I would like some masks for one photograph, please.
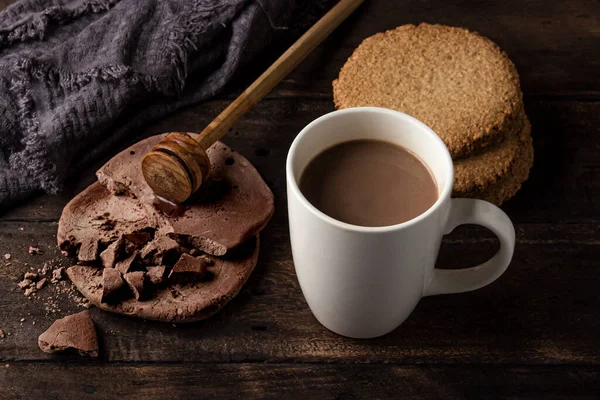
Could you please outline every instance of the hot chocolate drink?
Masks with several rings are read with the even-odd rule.
[[[300,189],[309,202],[322,212],[340,221],[355,225],[370,227],[394,225],[413,219],[431,207],[438,198],[438,189],[434,178],[426,165],[410,151],[392,143],[376,140],[355,140],[336,145],[317,155],[304,170],[299,183]]]

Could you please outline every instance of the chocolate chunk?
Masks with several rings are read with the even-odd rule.
[[[129,234],[123,236],[125,242],[126,254],[130,254],[134,251],[139,249],[145,244],[152,240],[152,236],[150,233],[142,231],[143,232],[136,232]]]
[[[123,247],[124,241],[121,237],[108,246],[100,255],[101,262],[104,268],[114,268],[117,261],[120,257]]]
[[[125,259],[116,263],[115,268],[121,272],[123,274],[133,271],[139,261],[139,252],[135,252]]]
[[[131,272],[124,275],[124,278],[132,292],[136,300],[143,298],[146,275],[146,273],[142,271],[134,271],[136,272]]]
[[[202,320],[215,314],[233,298],[245,284],[256,265],[259,251],[258,238],[254,238],[233,251],[225,258],[215,258],[215,265],[210,267],[211,277],[210,281],[205,279],[200,283],[183,285],[166,282],[164,286],[156,288],[149,301],[138,301],[133,298],[128,298],[117,303],[101,303],[101,289],[102,269],[91,266],[73,266],[67,270],[67,274],[78,290],[98,308],[132,317],[169,322],[190,322]]]
[[[208,264],[202,256],[197,258],[184,253],[173,267],[169,275],[169,279],[174,282],[182,283],[199,281],[203,278]]]
[[[117,297],[118,294],[121,290],[124,287],[125,283],[122,278],[122,274],[116,269],[110,268],[105,268],[102,272],[102,291],[101,302],[107,302]]]
[[[157,226],[155,218],[147,213],[145,205],[136,199],[122,196],[115,196],[97,181],[70,201],[64,209],[59,222],[57,237],[59,248],[69,254],[76,254],[78,249],[87,247],[83,244],[94,241],[108,244],[116,240],[123,235],[140,231]],[[112,229],[106,229],[105,221],[97,218],[108,213],[115,219],[111,220]]]
[[[157,218],[170,227],[169,236],[184,246],[197,248],[209,254],[219,256],[249,240],[261,230],[272,216],[274,209],[273,194],[258,172],[244,157],[237,153],[231,153],[229,148],[218,141],[207,150],[212,170],[210,179],[203,183],[199,193],[187,203],[183,214],[169,215],[156,211]],[[139,166],[144,156],[152,147],[163,139],[165,135],[158,135],[141,141],[115,156],[104,165],[97,173],[98,181],[114,192],[122,192],[121,187],[127,187],[130,194],[135,195],[137,200],[144,202],[150,208],[154,209],[155,196],[143,177]],[[228,158],[233,159],[233,165],[228,165]]]
[[[41,350],[47,353],[51,353],[64,351],[68,349],[76,349],[80,355],[85,356],[98,357],[98,343],[94,324],[89,311],[83,311],[83,312],[65,317],[54,322],[49,329],[40,335],[38,340],[38,344]]]
[[[79,262],[83,264],[91,264],[95,262],[98,258],[99,244],[97,239],[92,238],[88,238],[87,240],[82,241],[81,245],[79,249],[78,258]]]
[[[154,285],[159,285],[165,282],[167,275],[167,268],[164,266],[150,266],[146,268],[147,272],[147,276],[150,282]]]

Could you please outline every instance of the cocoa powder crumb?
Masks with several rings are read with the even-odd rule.
[[[39,291],[40,290],[45,286],[47,280],[45,279],[47,278],[43,278],[36,283],[36,287]]]
[[[32,281],[28,279],[25,279],[18,283],[19,288],[24,289],[28,288],[33,282]]]
[[[26,297],[27,296],[28,297],[35,293],[36,290],[35,287],[30,287],[26,289],[24,293]]]
[[[32,255],[36,255],[40,253],[40,249],[38,247],[30,246],[29,245],[28,253]]]
[[[3,338],[1,339],[5,338],[5,336],[4,332],[0,329],[0,338]]]
[[[24,274],[24,279],[35,280],[39,279],[38,278],[38,273],[28,272]]]
[[[10,260],[11,258],[11,254],[7,253],[4,255],[5,260]]]

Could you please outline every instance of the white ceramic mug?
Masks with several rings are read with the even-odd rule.
[[[480,288],[491,283],[505,271],[512,258],[515,242],[514,228],[509,218],[502,210],[488,202],[472,199],[451,199],[453,180],[453,163],[447,148],[439,137],[427,126],[411,116],[392,110],[370,107],[361,107],[332,112],[317,119],[304,128],[295,139],[288,154],[286,170],[289,222],[294,263],[298,279],[307,303],[318,321],[333,332],[353,338],[368,338],[380,336],[397,328],[409,315],[423,296],[464,292]],[[339,143],[357,139],[377,139],[397,144],[411,151],[428,165],[437,182],[440,197],[426,212],[404,223],[382,227],[361,227],[338,221],[321,212],[308,202],[299,189],[298,182],[304,169],[313,158],[324,150]],[[502,248],[490,260],[476,267],[457,270],[435,269],[435,263],[443,236],[462,224],[478,224],[490,229],[499,239]]]

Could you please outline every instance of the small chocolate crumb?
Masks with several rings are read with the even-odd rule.
[[[20,322],[24,322],[25,320],[25,318],[21,318],[20,321]]]
[[[47,280],[45,279],[47,278],[43,278],[36,283],[36,288],[37,290],[41,290],[45,285]]]
[[[28,297],[29,297],[36,292],[36,288],[33,286],[26,289],[25,290],[24,295]]]
[[[28,249],[29,254],[34,255],[36,255],[40,253],[40,249],[37,247],[29,246],[29,251]]]
[[[18,283],[19,288],[24,289],[28,288],[34,282],[28,279],[25,279]]]
[[[52,282],[55,283],[63,279],[64,273],[64,267],[60,267],[60,268],[53,270],[52,275]]]
[[[0,338],[3,338],[1,339],[5,338],[5,336],[4,332],[0,329]]]
[[[4,255],[5,260],[10,260],[11,258],[11,254],[7,253]]]
[[[38,279],[38,274],[36,273],[28,272],[24,274],[24,279],[32,280],[34,281]]]

